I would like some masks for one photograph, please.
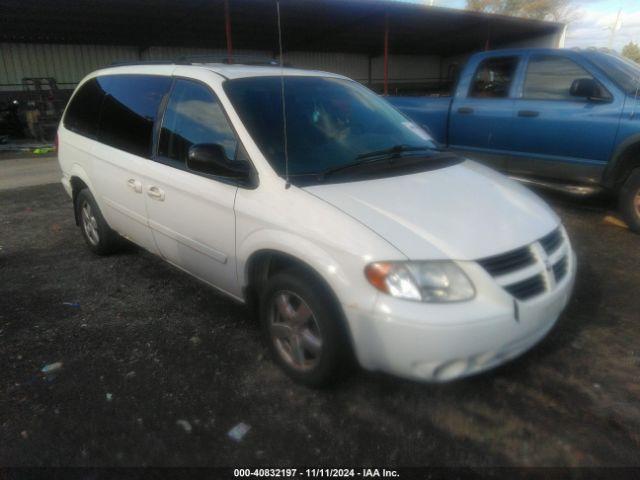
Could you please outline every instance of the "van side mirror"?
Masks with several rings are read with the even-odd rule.
[[[597,81],[591,78],[581,78],[573,81],[570,90],[570,95],[575,97],[584,98],[593,101],[608,101],[609,99],[602,96],[601,89]]]
[[[212,175],[242,180],[248,179],[250,175],[250,167],[248,163],[244,161],[232,161],[226,156],[225,149],[220,144],[194,144],[189,149],[185,167],[192,171]]]

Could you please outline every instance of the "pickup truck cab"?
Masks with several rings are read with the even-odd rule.
[[[510,49],[479,53],[471,57],[461,73],[452,97],[389,97],[390,101],[433,135],[436,140],[452,149],[517,178],[582,193],[604,188],[618,195],[622,212],[631,229],[640,232],[640,66],[617,55],[595,50],[535,49]]]
[[[373,92],[351,79],[328,73],[271,67],[215,64],[126,65],[97,71],[85,78],[72,96],[58,131],[62,183],[74,203],[76,221],[90,250],[101,255],[117,251],[120,235],[241,302],[247,303],[259,316],[265,340],[276,362],[295,380],[319,386],[345,371],[353,355],[363,367],[426,381],[446,381],[492,368],[526,351],[547,335],[570,298],[577,264],[567,233],[552,210],[532,192],[483,165],[441,151],[425,132]]]

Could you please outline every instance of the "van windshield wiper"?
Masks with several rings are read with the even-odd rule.
[[[363,153],[356,156],[356,161],[347,164],[329,168],[323,171],[318,174],[318,180],[322,181],[327,177],[337,172],[375,163],[386,160],[391,162],[400,156],[401,153],[408,152],[430,150],[437,150],[430,146],[419,146],[397,145],[387,149]]]
[[[381,156],[395,156],[405,152],[421,151],[426,150],[430,150],[434,148],[430,146],[422,146],[400,145],[396,145],[389,148],[381,150],[362,153],[356,156],[356,159],[363,159]]]

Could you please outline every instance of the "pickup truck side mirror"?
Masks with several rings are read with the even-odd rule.
[[[186,164],[187,168],[195,172],[241,180],[245,180],[249,178],[250,174],[250,167],[248,163],[244,161],[231,161],[226,155],[224,147],[218,144],[204,144],[193,144],[189,149]]]
[[[603,96],[601,88],[597,81],[591,78],[581,78],[574,80],[570,88],[570,95],[575,97],[584,98],[593,101],[607,101],[611,99],[606,96]]]

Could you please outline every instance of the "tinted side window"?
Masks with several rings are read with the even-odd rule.
[[[199,83],[187,80],[179,79],[175,83],[165,112],[161,131],[158,152],[159,156],[170,159],[181,165],[185,164],[189,148],[194,144],[205,143],[213,143],[222,145],[229,159],[235,159],[238,144],[234,133],[216,96],[205,86]]]
[[[482,61],[477,70],[471,85],[470,96],[480,98],[504,98],[508,97],[518,62],[518,57],[500,57],[486,59]]]
[[[170,87],[171,79],[167,77],[146,75],[112,75],[98,78],[98,82],[107,95],[102,105],[98,137],[101,142],[139,156],[150,158],[152,145],[153,131],[153,126],[163,97]]]
[[[97,133],[101,105],[105,94],[95,78],[84,83],[73,97],[64,117],[64,126],[68,129],[82,135],[95,138]]]
[[[523,96],[527,99],[560,100],[574,100],[577,98],[570,96],[570,89],[573,82],[578,79],[583,78],[593,78],[588,72],[571,60],[561,57],[548,56],[546,57],[532,57],[529,62],[526,75]]]

